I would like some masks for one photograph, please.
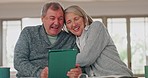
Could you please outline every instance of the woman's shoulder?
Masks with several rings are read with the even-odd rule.
[[[92,24],[101,24],[103,22],[97,21],[93,21]]]
[[[99,21],[95,21],[91,23],[93,24],[90,25],[91,28],[96,29],[100,29],[104,27],[103,23]]]
[[[90,24],[93,25],[97,25],[95,24],[99,25],[103,23],[100,21],[94,21]]]

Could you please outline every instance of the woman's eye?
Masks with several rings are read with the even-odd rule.
[[[79,17],[76,17],[75,20],[79,20]]]
[[[71,22],[72,21],[67,21],[66,24],[70,24]]]

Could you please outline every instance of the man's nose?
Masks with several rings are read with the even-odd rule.
[[[54,24],[58,25],[59,24],[59,20],[57,19],[55,19]]]

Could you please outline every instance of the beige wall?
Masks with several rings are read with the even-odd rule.
[[[68,7],[67,6],[75,4],[80,6],[85,9],[88,14],[92,16],[96,16],[111,15],[148,15],[148,9],[147,11],[148,4],[148,0],[126,0],[124,1],[120,1],[116,2],[112,1],[108,2],[104,1],[92,2],[62,2],[60,3],[63,4],[64,7]],[[39,2],[37,3],[4,3],[0,3],[0,18],[13,18],[30,17],[39,17],[40,15],[40,11],[43,4],[43,2]]]

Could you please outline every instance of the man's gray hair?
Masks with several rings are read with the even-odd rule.
[[[44,5],[41,12],[41,16],[45,16],[47,12],[47,11],[49,8],[55,11],[61,9],[62,9],[62,10],[64,14],[64,10],[60,3],[56,2],[52,2],[48,3],[44,4]]]

